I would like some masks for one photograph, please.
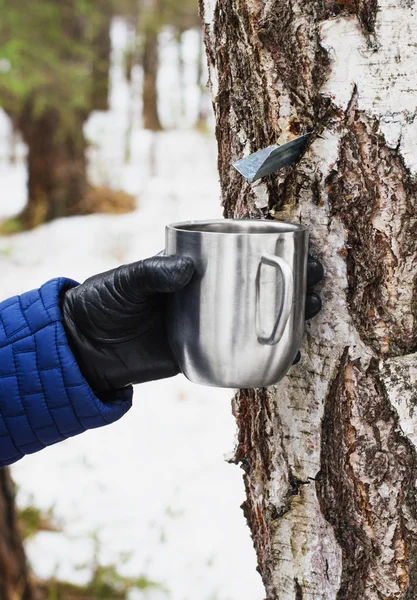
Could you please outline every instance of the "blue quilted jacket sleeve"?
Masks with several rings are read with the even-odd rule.
[[[51,280],[39,289],[9,299],[0,303],[0,466],[11,464],[26,455],[90,429],[110,424],[122,417],[130,409],[133,391],[131,387],[114,392],[109,402],[103,403],[93,392],[83,377],[69,347],[63,326],[59,302],[60,292],[78,284],[64,278]]]

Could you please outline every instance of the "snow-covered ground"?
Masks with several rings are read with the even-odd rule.
[[[19,503],[31,501],[44,509],[54,505],[56,514],[65,520],[65,533],[41,533],[26,547],[35,572],[44,578],[53,575],[83,583],[89,575],[75,567],[90,561],[93,551],[92,533],[97,532],[101,541],[100,559],[104,562],[119,562],[120,553],[132,553],[120,571],[133,576],[143,575],[162,584],[170,591],[139,594],[135,598],[186,600],[260,600],[264,596],[248,528],[239,507],[244,498],[241,470],[224,461],[224,455],[233,451],[235,431],[230,402],[233,392],[196,386],[181,377],[137,387],[132,411],[121,421],[113,426],[90,432],[26,458],[13,466],[12,473],[19,486]],[[0,239],[1,298],[36,287],[54,276],[67,276],[81,281],[92,274],[157,253],[164,247],[164,225],[174,221],[221,216],[214,136],[183,128],[155,135],[141,129],[137,105],[134,112],[130,162],[124,164],[130,98],[121,67],[121,54],[128,35],[122,21],[115,22],[113,29],[114,60],[111,112],[93,114],[86,129],[91,143],[91,178],[98,183],[108,183],[138,196],[138,211],[124,216],[95,216],[60,220],[31,232]],[[168,34],[164,41],[160,87],[162,119],[170,128],[179,118],[183,127],[194,121],[198,96],[193,55],[197,52],[198,36],[191,32],[185,38],[187,112],[180,117],[178,90],[175,86],[175,53]],[[24,206],[26,173],[23,161],[24,147],[17,147],[18,163],[11,166],[7,160],[9,132],[7,120],[0,114],[0,178],[1,184],[0,216],[10,216]]]

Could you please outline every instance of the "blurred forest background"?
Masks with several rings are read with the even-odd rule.
[[[0,0],[0,243],[1,299],[37,286],[53,276],[69,276],[80,281],[90,275],[161,250],[165,223],[195,218],[213,218],[221,215],[212,111],[201,27],[196,0]],[[230,392],[193,386],[183,378],[142,386],[135,406],[128,418],[108,429],[93,431],[25,458],[10,469],[0,469],[0,600],[109,600],[142,599],[257,600],[263,596],[250,537],[238,507],[243,499],[243,486],[239,472],[223,462],[224,450],[231,450],[235,426],[230,409]]]
[[[3,233],[36,227],[42,223],[61,217],[102,212],[122,213],[134,209],[134,199],[127,194],[114,189],[91,187],[87,174],[85,124],[93,111],[108,110],[111,47],[110,28],[115,16],[122,16],[129,25],[130,41],[124,57],[125,73],[134,93],[133,80],[135,69],[141,69],[141,97],[136,98],[142,105],[143,128],[158,132],[163,128],[158,108],[158,39],[163,31],[168,31],[178,46],[179,75],[183,72],[182,40],[185,32],[201,28],[196,0],[104,0],[38,0],[32,3],[21,0],[0,0],[0,105],[12,121],[14,137],[21,137],[27,145],[28,185],[28,202],[22,213],[2,225]],[[202,128],[207,117],[207,91],[203,77],[203,43],[201,38],[200,50],[195,57],[197,65],[197,83],[201,90],[201,107],[195,125]],[[129,138],[126,142],[126,160],[129,160]],[[178,88],[184,85],[180,78]]]

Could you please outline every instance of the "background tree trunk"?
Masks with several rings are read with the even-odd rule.
[[[110,75],[111,57],[111,26],[112,12],[109,0],[101,0],[99,5],[102,18],[99,26],[93,40],[93,50],[92,81],[92,109],[106,111],[109,107]]]
[[[82,205],[86,195],[87,183],[85,150],[86,144],[83,132],[84,117],[80,115],[74,117],[74,130],[70,132],[61,127],[60,121],[63,117],[59,112],[49,109],[37,118],[33,113],[30,105],[20,117],[19,126],[28,147],[28,203],[21,216],[23,224],[27,229],[56,218],[82,213]]]
[[[0,598],[3,600],[36,600],[35,592],[30,579],[20,533],[17,523],[17,516],[15,506],[15,490],[13,482],[10,475],[9,469],[4,468],[0,470],[0,529],[1,533],[0,538]]]
[[[313,253],[323,261],[326,274],[322,291],[324,310],[308,327],[302,360],[279,385],[267,390],[240,390],[233,403],[240,434],[235,461],[243,466],[247,497],[243,507],[250,527],[268,600],[392,600],[417,598],[417,521],[416,502],[417,388],[416,269],[417,251],[416,188],[417,162],[416,74],[417,17],[415,3],[366,0],[355,2],[299,1],[200,0],[217,125],[220,175],[225,216],[294,220],[310,225]],[[230,166],[232,161],[268,145],[287,141],[304,130],[314,130],[309,148],[300,162],[251,186]]]
[[[163,129],[160,121],[158,110],[158,97],[157,80],[159,64],[158,41],[158,32],[157,28],[151,26],[146,28],[144,35],[144,41],[142,62],[144,75],[143,82],[143,114],[144,128],[154,131],[159,131]]]

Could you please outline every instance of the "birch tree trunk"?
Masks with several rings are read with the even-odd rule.
[[[313,253],[323,261],[326,274],[322,287],[323,311],[307,328],[302,360],[276,388],[240,391],[233,402],[240,435],[235,461],[243,467],[247,498],[243,508],[250,527],[268,600],[411,600],[417,598],[417,521],[416,498],[417,458],[417,330],[416,326],[417,230],[417,10],[414,0],[200,0],[217,125],[220,175],[225,216],[294,220],[310,226]],[[285,142],[306,129],[314,131],[309,149],[299,163],[250,186],[230,165],[232,161],[271,144]]]

